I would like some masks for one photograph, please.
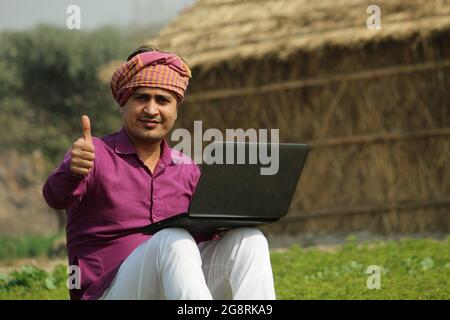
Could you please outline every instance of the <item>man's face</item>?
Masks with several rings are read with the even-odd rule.
[[[132,140],[140,142],[157,142],[164,138],[173,126],[177,116],[177,102],[176,95],[170,91],[165,89],[149,87],[142,87],[135,90],[122,108],[121,106],[121,111],[125,126]]]

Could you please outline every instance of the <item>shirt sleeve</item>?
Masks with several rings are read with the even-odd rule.
[[[70,155],[71,148],[66,153],[60,166],[51,172],[43,188],[43,197],[49,206],[55,209],[67,209],[80,200],[84,193],[86,192],[88,181],[92,179],[93,172],[96,165],[96,160],[94,160],[94,167],[90,170],[88,175],[83,177],[74,176],[70,168],[71,153]]]
[[[191,190],[191,199],[192,201],[192,197],[196,189],[201,175],[201,171],[198,165],[194,163],[192,164],[188,165],[192,167],[189,182],[189,186]]]

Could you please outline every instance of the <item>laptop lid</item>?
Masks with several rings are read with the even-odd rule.
[[[202,173],[188,211],[190,216],[196,218],[216,218],[262,220],[276,220],[286,215],[301,174],[308,152],[308,144],[276,143],[226,142],[214,142],[210,150],[216,150],[204,158],[204,163],[200,165]],[[270,161],[265,157],[259,157],[260,153],[270,156]],[[257,159],[255,164],[255,154]]]

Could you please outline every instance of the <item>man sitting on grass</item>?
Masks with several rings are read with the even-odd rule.
[[[122,130],[101,138],[92,137],[90,120],[86,115],[81,118],[83,136],[75,142],[66,154],[60,166],[51,173],[43,188],[44,198],[52,208],[67,210],[67,242],[69,265],[78,265],[80,272],[80,289],[70,289],[70,299],[275,299],[273,278],[267,241],[263,234],[255,228],[239,228],[231,230],[222,235],[192,235],[184,229],[176,228],[163,229],[152,236],[140,232],[142,227],[165,219],[178,212],[186,212],[200,176],[200,170],[196,164],[181,158],[178,152],[173,152],[164,138],[173,126],[192,72],[184,61],[175,54],[160,51],[152,47],[144,46],[134,51],[123,65],[116,70],[111,81],[112,94],[119,105],[123,120]]]

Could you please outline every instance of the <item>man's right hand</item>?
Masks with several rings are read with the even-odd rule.
[[[86,176],[94,165],[94,157],[95,159],[94,146],[92,140],[90,121],[88,116],[84,115],[81,118],[81,122],[82,126],[83,136],[72,144],[71,155],[70,169],[73,174],[80,176]]]

